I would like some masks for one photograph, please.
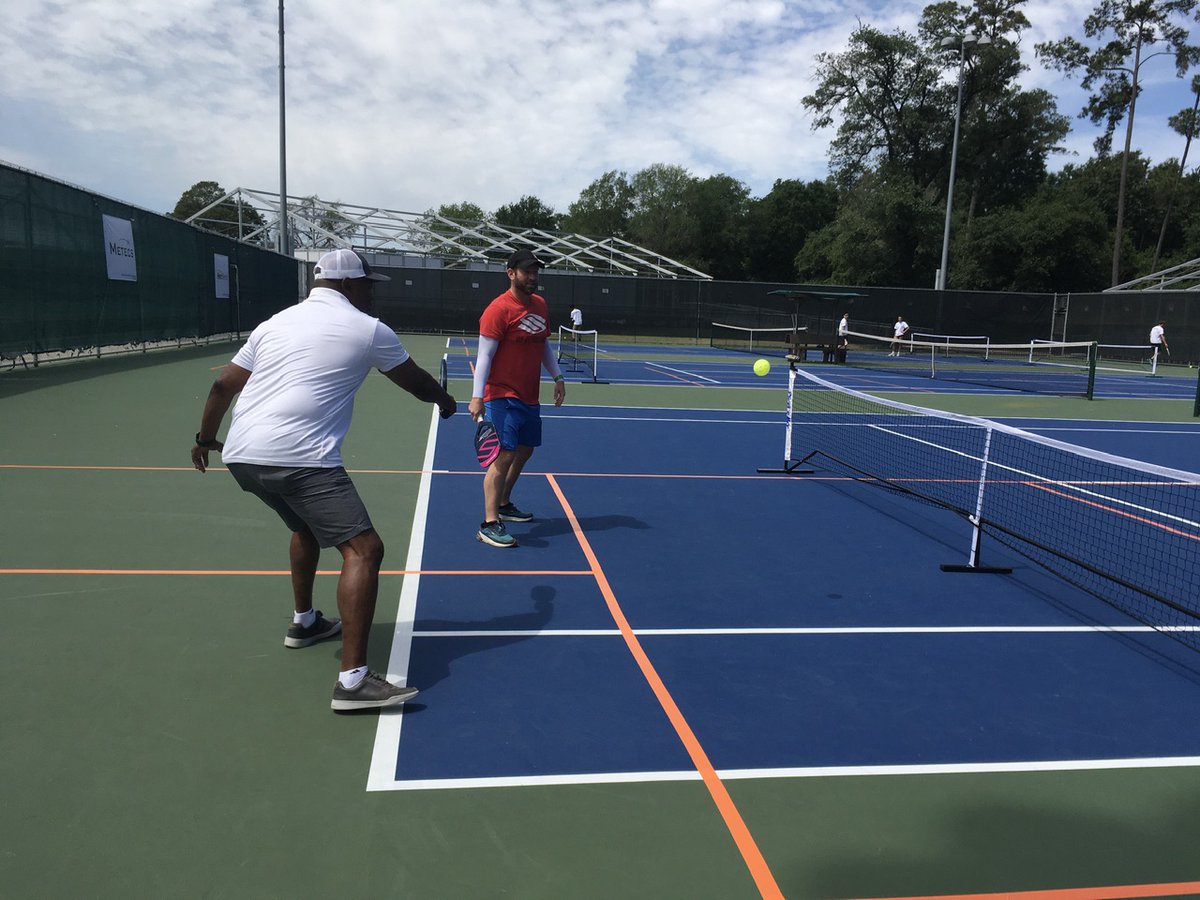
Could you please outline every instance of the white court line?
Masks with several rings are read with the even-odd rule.
[[[395,783],[396,756],[403,720],[403,712],[402,707],[380,710],[366,787],[367,791],[390,789]],[[387,676],[389,680],[406,683],[410,659],[416,605],[420,580],[420,574],[404,575],[389,658]],[[419,573],[422,563],[439,414],[436,404],[431,410],[431,421],[416,504],[408,553],[405,571]]]
[[[728,419],[638,416],[565,415],[549,413],[541,414],[542,419],[555,419],[565,421],[577,420],[582,421],[597,421],[662,422],[697,424],[712,424],[727,425],[731,424],[766,425],[780,427],[779,414],[765,411],[763,415],[774,415],[774,419]]]
[[[638,636],[827,635],[900,634],[1060,634],[1186,632],[1200,631],[1200,626],[1163,626],[1159,628],[1144,625],[1020,626],[878,626],[690,628],[633,629]],[[465,630],[415,631],[412,638],[511,637],[608,637],[621,636],[617,629],[546,629],[542,630]]]
[[[716,770],[721,779],[753,779],[872,776],[978,774],[996,773],[1141,769],[1200,766],[1200,756],[1080,760],[1050,760],[972,763],[810,767]],[[670,771],[618,772],[563,775],[466,778],[458,779],[416,779],[409,781],[396,781],[376,789],[389,790],[474,789],[497,787],[516,787],[692,781],[702,780],[700,774],[694,770]]]
[[[714,379],[685,370],[673,368],[665,365],[648,361],[644,361],[645,365],[656,367],[663,370],[680,374],[685,375],[689,377],[702,379],[713,384],[721,384],[718,380]]]

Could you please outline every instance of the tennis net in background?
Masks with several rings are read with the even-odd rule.
[[[1097,373],[1156,375],[1159,361],[1154,345],[1126,345],[1101,343],[1097,345]]]
[[[851,331],[846,365],[904,374],[1033,393],[1092,398],[1096,371],[1095,343],[1091,342],[1063,342],[1033,341],[1016,344],[1000,344],[976,340],[957,342],[941,339],[929,341],[899,340]]]
[[[583,371],[590,372],[590,381],[597,381],[597,372],[599,351],[598,346],[598,330],[578,330],[559,325],[557,340],[557,361],[566,366],[566,370],[573,373]]]
[[[764,356],[782,357],[787,355],[792,344],[794,334],[804,335],[806,328],[777,327],[763,328],[737,326],[715,322],[711,323],[710,344],[713,348],[755,353]]]
[[[785,459],[825,468],[935,504],[967,518],[974,525],[970,562],[978,563],[979,535],[985,534],[1125,613],[1200,650],[1200,474],[1164,468],[1071,445],[986,419],[936,411],[874,397],[841,387],[795,367]]]

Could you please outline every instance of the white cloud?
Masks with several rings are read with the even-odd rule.
[[[777,178],[824,178],[829,133],[814,133],[800,99],[812,91],[814,59],[819,52],[840,50],[860,20],[886,31],[914,31],[923,3],[868,0],[788,2],[781,0],[343,0],[288,0],[286,13],[288,193],[415,211],[465,199],[490,209],[530,193],[563,211],[591,181],[612,168],[632,173],[655,162],[680,165],[699,175],[730,173],[761,197]],[[226,0],[81,0],[70,5],[8,0],[0,46],[6,76],[0,84],[0,158],[155,210],[169,209],[184,190],[199,179],[271,191],[278,187],[277,4]],[[1074,117],[1083,103],[1083,91],[1033,60],[1033,43],[1074,30],[1091,9],[1091,0],[1065,0],[1026,9],[1033,26],[1022,45],[1031,68],[1025,83],[1054,91],[1064,114]],[[1154,93],[1146,101],[1145,150],[1156,161],[1176,152],[1162,120],[1190,102],[1185,83],[1175,83],[1169,64],[1155,74]],[[1088,156],[1095,128],[1075,118],[1071,144]]]

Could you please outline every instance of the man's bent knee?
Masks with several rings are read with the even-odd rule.
[[[385,550],[383,542],[375,530],[371,529],[359,534],[338,546],[339,550],[347,560],[353,557],[377,568],[381,565]]]

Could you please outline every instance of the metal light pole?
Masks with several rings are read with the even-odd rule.
[[[956,163],[960,129],[963,89],[963,78],[967,48],[973,45],[986,45],[991,43],[991,38],[986,35],[965,34],[960,36],[948,36],[939,43],[943,47],[958,46],[960,60],[957,83],[957,92],[949,178],[940,268],[937,273],[936,290],[946,290],[951,222],[956,173]]]
[[[284,0],[279,0],[278,6],[279,60],[279,121],[280,221],[279,225],[280,231],[279,251],[286,255],[291,255],[290,240],[288,230],[286,172],[286,137],[285,114],[285,63],[284,40]]]

